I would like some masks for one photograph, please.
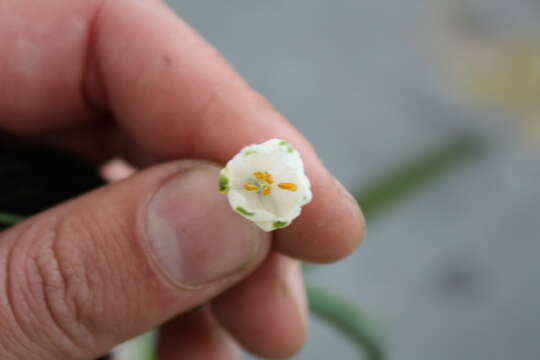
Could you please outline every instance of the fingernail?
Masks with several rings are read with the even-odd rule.
[[[185,170],[167,182],[157,191],[148,204],[146,218],[146,230],[148,242],[156,264],[170,280],[183,287],[198,287],[235,274],[248,267],[257,257],[257,253],[266,235],[250,222],[232,212],[225,197],[215,190],[215,182],[218,175],[218,168],[208,165],[198,165]]]

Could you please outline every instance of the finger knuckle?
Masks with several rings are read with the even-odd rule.
[[[97,297],[92,294],[92,283],[96,281],[87,271],[81,250],[73,245],[73,240],[77,235],[76,230],[70,220],[66,218],[59,217],[44,226],[36,226],[36,229],[30,228],[20,235],[21,239],[15,245],[24,249],[14,252],[12,263],[15,268],[13,274],[19,278],[11,282],[11,292],[19,294],[20,302],[13,302],[13,306],[18,313],[26,312],[32,318],[43,324],[42,330],[45,334],[29,334],[35,336],[49,338],[54,348],[61,350],[66,358],[76,357],[78,354],[85,353],[94,346],[92,315],[92,309],[97,306],[96,301]]]

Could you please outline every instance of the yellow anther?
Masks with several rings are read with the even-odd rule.
[[[257,180],[265,180],[265,173],[260,171],[256,171],[258,172],[254,172],[253,174]]]
[[[268,172],[266,172],[264,173],[265,177],[265,181],[270,185],[273,183],[273,179],[272,175]]]
[[[272,175],[268,172],[256,171],[258,172],[254,172],[253,174],[256,179],[260,181],[263,181],[270,185],[273,183],[273,179]]]
[[[274,181],[272,174],[268,172],[264,171],[257,171],[252,174],[257,179],[253,181],[256,183],[248,183],[244,184],[244,189],[248,191],[257,191],[263,195],[267,196],[271,194],[272,190],[272,185]],[[281,183],[288,187],[288,190],[295,191],[296,189],[296,185],[292,183]]]
[[[296,191],[297,190],[297,186],[295,183],[289,182],[283,182],[285,183],[280,183],[279,182],[278,187],[284,190],[292,191]]]
[[[252,183],[245,183],[244,185],[244,189],[248,191],[257,191],[259,190],[259,186],[251,184]]]

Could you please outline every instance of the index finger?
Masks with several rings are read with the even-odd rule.
[[[297,258],[322,262],[336,260],[350,253],[362,239],[363,221],[356,203],[325,169],[307,140],[241,78],[212,47],[161,3],[140,1],[106,1],[96,18],[93,53],[96,82],[101,84],[102,91],[94,92],[113,112],[117,120],[139,145],[160,158],[202,158],[224,163],[246,145],[261,142],[270,138],[284,138],[299,150],[305,162],[306,172],[311,181],[314,200],[304,208],[302,216],[289,227],[278,232],[275,243],[277,249]]]

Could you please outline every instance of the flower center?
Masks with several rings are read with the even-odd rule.
[[[254,178],[249,179],[243,186],[246,191],[255,191],[266,196],[271,194],[272,190],[272,185],[274,182],[272,175],[268,172],[257,171],[253,173]],[[283,182],[278,184],[278,188],[289,191],[297,191],[297,184],[290,182]]]

